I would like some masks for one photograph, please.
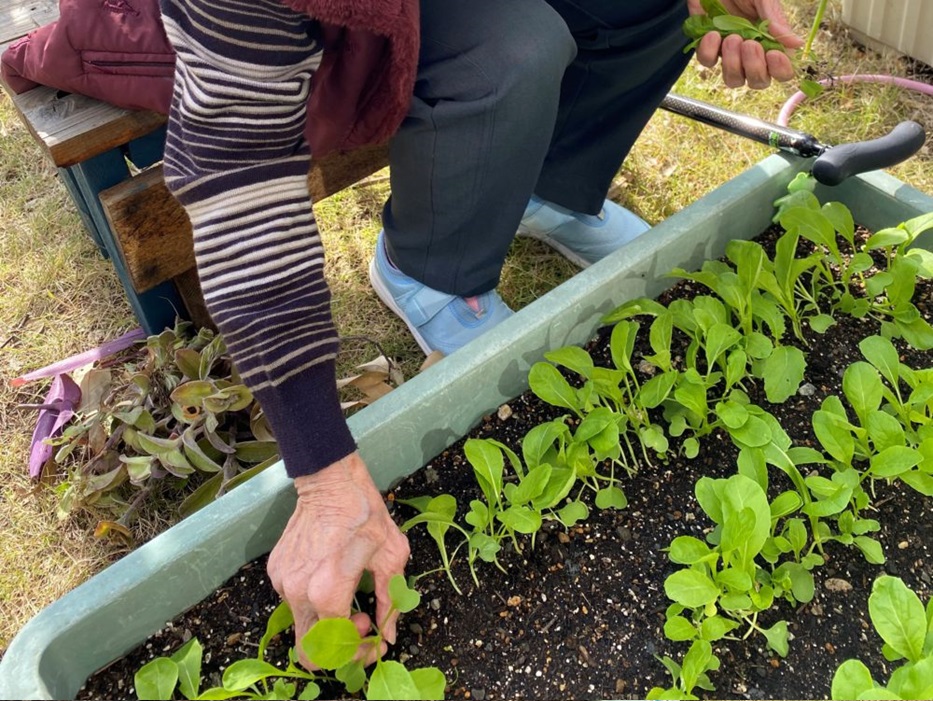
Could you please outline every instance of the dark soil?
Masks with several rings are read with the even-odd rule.
[[[643,698],[652,686],[668,686],[670,682],[657,654],[681,659],[687,644],[668,642],[662,631],[667,605],[662,582],[676,569],[663,551],[678,534],[702,537],[712,525],[695,501],[693,486],[701,476],[726,477],[735,473],[735,449],[727,436],[713,435],[704,440],[698,458],[655,465],[642,464],[623,485],[630,504],[622,511],[592,509],[586,524],[567,531],[552,521],[521,554],[506,549],[500,556],[505,571],[479,562],[480,587],[476,588],[462,559],[454,563],[453,574],[464,593],[458,596],[442,571],[418,580],[423,605],[402,619],[398,641],[390,654],[411,667],[438,665],[449,679],[448,699],[540,699]],[[714,648],[723,663],[720,671],[710,675],[717,689],[709,697],[749,699],[828,698],[833,671],[846,659],[859,658],[869,666],[876,680],[886,681],[894,667],[881,656],[881,642],[870,625],[867,602],[873,580],[883,573],[897,575],[925,601],[933,594],[933,504],[905,486],[878,484],[874,504],[882,530],[876,535],[888,560],[884,566],[870,565],[856,549],[829,543],[824,566],[816,569],[817,593],[811,602],[795,609],[782,601],[760,621],[764,626],[787,619],[792,638],[786,659],[768,651],[761,636],[717,643]],[[278,597],[268,584],[263,558],[247,566],[207,600],[156,634],[143,646],[92,678],[80,695],[81,699],[132,698],[132,674],[151,657],[171,653],[193,634],[205,645],[204,688],[219,683],[223,668],[234,660],[251,656]],[[799,394],[779,406],[752,392],[752,401],[774,413],[798,446],[813,443],[810,417],[827,395],[840,394],[841,373],[852,362],[862,358],[854,342],[878,330],[873,321],[842,320],[824,334],[809,339],[807,376]],[[460,442],[397,487],[387,501],[400,523],[414,513],[397,500],[420,495],[446,492],[455,496],[462,512],[470,500],[480,496]],[[564,413],[526,393],[481,422],[470,437],[493,437],[516,450],[528,429]],[[408,574],[432,571],[440,564],[435,544],[422,526],[409,533],[413,554]],[[900,344],[903,362],[915,368],[933,366],[933,353],[912,351]],[[600,334],[587,350],[608,364],[608,335]],[[914,300],[929,321],[931,288],[923,284]],[[284,637],[269,650],[278,661],[285,661],[290,640]],[[659,301],[699,291],[681,283]],[[774,491],[786,488],[777,475],[772,477]]]

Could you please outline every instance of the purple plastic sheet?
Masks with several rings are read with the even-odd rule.
[[[44,465],[52,455],[54,447],[45,443],[46,439],[55,437],[72,417],[81,400],[81,389],[67,374],[60,374],[54,378],[49,392],[45,399],[44,406],[40,411],[32,439],[29,466],[29,476],[38,479]]]
[[[37,379],[59,375],[84,366],[128,348],[138,341],[146,339],[146,335],[142,329],[137,328],[116,339],[107,342],[96,348],[70,357],[24,375],[11,381],[12,387],[20,386]]]

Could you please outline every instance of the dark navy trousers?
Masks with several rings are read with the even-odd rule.
[[[384,209],[383,220],[391,259],[408,275],[437,290],[467,297],[495,288],[506,255],[529,197],[533,194],[573,210],[598,214],[612,181],[632,145],[688,61],[681,25],[687,15],[686,0],[421,0],[422,26],[420,63],[411,109],[390,147],[391,196]]]

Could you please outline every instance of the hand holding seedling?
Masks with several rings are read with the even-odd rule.
[[[746,85],[755,90],[769,87],[772,78],[783,82],[794,79],[794,68],[786,50],[799,48],[804,44],[790,26],[784,14],[779,0],[687,0],[691,17],[684,26],[695,43],[697,58],[701,65],[712,68],[721,60],[723,79],[726,85],[734,88]]]
[[[353,598],[363,572],[368,569],[373,575],[377,600],[376,618],[388,643],[395,642],[397,613],[392,608],[387,585],[394,574],[403,574],[410,553],[407,539],[394,523],[359,454],[354,453],[321,471],[295,480],[298,497],[297,507],[269,558],[268,573],[275,590],[289,603],[294,615],[296,642],[320,619],[349,617],[363,636],[372,628],[369,616],[361,612],[350,615]],[[372,662],[381,651],[368,650],[366,662]],[[302,653],[301,662],[311,669],[311,663]]]

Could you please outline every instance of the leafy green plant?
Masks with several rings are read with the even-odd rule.
[[[529,374],[529,388],[542,400],[552,405],[569,409],[582,421],[573,439],[580,445],[589,445],[596,461],[610,460],[630,472],[640,457],[628,435],[640,435],[641,456],[650,463],[647,447],[651,447],[663,454],[667,446],[652,441],[652,437],[663,434],[651,423],[643,406],[633,399],[638,389],[638,379],[632,364],[634,344],[639,328],[637,323],[620,321],[613,326],[610,341],[610,350],[614,368],[597,367],[586,351],[573,345],[548,352],[544,355],[549,362],[537,362],[531,368]],[[582,378],[582,387],[574,388],[561,373],[557,365]],[[651,339],[656,340],[658,332],[658,323],[652,324]]]
[[[188,700],[241,698],[260,699],[316,699],[320,692],[316,676],[298,667],[292,650],[287,668],[283,670],[265,661],[265,653],[272,638],[288,629],[293,623],[292,613],[287,604],[282,603],[271,614],[264,634],[259,643],[256,657],[236,661],[227,667],[222,678],[222,685],[201,691],[203,647],[197,638],[191,639],[169,657],[157,657],[139,669],[134,676],[134,686],[138,700],[173,699],[176,689]],[[296,696],[297,688],[296,680],[305,684],[301,694]]]
[[[436,667],[407,670],[401,662],[382,660],[383,628],[385,621],[381,622],[374,634],[365,637],[361,636],[354,623],[345,618],[319,620],[302,639],[301,645],[310,660],[322,669],[335,671],[336,678],[344,683],[351,694],[362,690],[367,699],[443,699],[446,682],[444,674]],[[389,582],[389,592],[392,602],[387,618],[397,612],[408,613],[420,604],[420,594],[408,587],[403,576],[397,575]],[[377,657],[374,669],[367,680],[363,664],[358,657],[360,647],[372,649]]]
[[[933,213],[922,215],[875,233],[862,244],[856,244],[852,215],[844,205],[833,201],[821,206],[812,192],[813,178],[800,173],[789,188],[789,195],[777,201],[778,212],[776,218],[791,237],[804,237],[817,247],[819,258],[808,258],[810,291],[797,279],[794,288],[796,293],[805,297],[809,305],[817,311],[817,330],[831,322],[831,317],[818,313],[819,299],[826,298],[834,309],[859,318],[870,315],[882,322],[882,335],[893,338],[902,337],[916,349],[933,349],[933,327],[923,319],[912,301],[917,279],[933,277],[933,254],[924,249],[912,246],[918,236],[933,227]],[[852,253],[848,255],[840,248],[839,237]],[[880,265],[876,264],[873,251],[884,258]],[[865,293],[857,294],[852,288],[854,282]]]
[[[438,668],[407,670],[401,663],[382,659],[383,621],[373,635],[362,637],[350,619],[321,619],[302,639],[301,644],[309,658],[323,670],[334,670],[333,676],[309,672],[298,666],[295,650],[290,650],[288,665],[284,670],[265,661],[266,650],[274,637],[288,630],[295,623],[290,609],[284,601],[271,614],[255,657],[233,661],[223,672],[222,685],[201,691],[203,645],[194,637],[170,656],[156,658],[139,669],[134,678],[135,692],[140,700],[173,699],[176,690],[189,701],[204,701],[236,698],[257,699],[290,699],[309,700],[319,698],[321,681],[342,682],[351,694],[363,690],[367,699],[442,699],[447,681]],[[420,604],[420,595],[408,587],[403,576],[397,575],[390,581],[389,592],[392,604],[389,614],[410,612]],[[377,658],[374,670],[368,679],[364,665],[357,658],[361,647],[375,650]],[[304,686],[298,694],[299,683]]]
[[[665,592],[675,603],[668,608],[664,634],[672,640],[703,640],[713,643],[744,623],[747,628],[746,637],[757,631],[766,638],[768,646],[782,656],[787,654],[787,623],[780,621],[767,628],[760,627],[758,620],[760,613],[770,608],[776,598],[784,597],[803,604],[813,598],[813,580],[807,568],[793,563],[783,565],[771,574],[756,561],[773,535],[779,519],[799,508],[800,502],[795,496],[780,496],[772,505],[761,487],[754,479],[738,474],[728,479],[701,478],[695,487],[699,504],[716,525],[704,542],[691,536],[680,536],[672,542],[669,552],[671,560],[687,567],[669,576],[665,582]]]
[[[708,640],[698,639],[693,641],[682,662],[678,663],[668,656],[659,658],[672,677],[673,686],[666,689],[659,687],[652,688],[647,695],[646,699],[698,699],[693,693],[695,687],[714,692],[715,688],[709,679],[707,672],[719,670],[720,660],[713,652],[712,646]]]
[[[522,446],[524,461],[504,444],[488,439],[470,439],[465,443],[464,450],[484,499],[472,499],[461,526],[457,521],[458,503],[453,495],[423,496],[398,501],[416,509],[419,513],[405,522],[401,528],[403,532],[423,523],[439,549],[443,569],[457,592],[461,591],[451,572],[451,563],[461,549],[466,547],[468,564],[475,583],[480,583],[474,566],[478,559],[501,567],[498,558],[503,542],[510,541],[517,552],[523,551],[519,536],[531,536],[531,544],[546,519],[555,520],[568,527],[588,517],[589,508],[581,497],[587,488],[595,493],[595,503],[598,508],[624,508],[627,502],[612,472],[607,476],[597,472],[591,446],[604,433],[603,440],[618,447],[618,431],[609,410],[597,408],[581,421],[574,435],[561,419],[536,426],[524,437]],[[460,542],[452,549],[448,548],[447,535],[452,532],[460,535]],[[506,457],[511,470],[506,470]],[[576,487],[577,495],[570,496]]]
[[[723,37],[738,33],[743,39],[750,39],[760,42],[765,50],[784,50],[784,46],[773,36],[768,31],[769,20],[765,20],[754,23],[744,18],[732,15],[728,12],[719,0],[701,0],[701,6],[706,14],[700,15],[693,15],[684,22],[684,32],[692,41],[684,48],[685,53],[694,49],[702,38],[711,31],[719,32]]]
[[[855,659],[846,660],[837,670],[832,681],[832,699],[921,699],[933,697],[933,600],[929,601],[925,609],[918,596],[899,578],[884,575],[875,580],[869,600],[869,615],[877,633],[884,642],[883,653],[888,661],[903,661],[891,674],[886,686],[878,684],[865,664]]]
[[[60,494],[59,516],[65,517],[83,509],[99,518],[98,533],[117,533],[130,540],[132,521],[143,502],[158,495],[175,494],[195,476],[202,484],[180,504],[182,516],[192,512],[274,462],[278,449],[257,403],[238,377],[221,338],[206,328],[193,333],[190,322],[178,322],[175,328],[149,338],[140,353],[113,366],[92,368],[81,380],[82,402],[71,423],[56,441],[55,462],[67,475],[57,489]]]

